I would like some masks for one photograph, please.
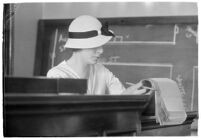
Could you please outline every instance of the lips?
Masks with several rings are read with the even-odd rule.
[[[93,56],[97,59],[99,59],[101,57],[99,56]]]
[[[99,56],[95,56],[93,57],[95,61],[99,61],[97,60],[101,57]]]

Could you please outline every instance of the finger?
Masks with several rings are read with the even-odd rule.
[[[134,85],[137,90],[139,88],[142,87],[142,82],[138,82],[138,83]]]
[[[146,89],[139,89],[141,90],[136,90],[134,93],[134,94],[139,95],[145,94],[146,93]]]
[[[136,85],[134,83],[126,82],[127,85],[131,86]]]

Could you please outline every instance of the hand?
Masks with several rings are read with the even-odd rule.
[[[140,83],[134,84],[126,89],[123,93],[124,94],[131,94],[138,95],[142,95],[146,93],[146,89],[140,87],[144,86],[142,84],[142,82],[138,82]]]

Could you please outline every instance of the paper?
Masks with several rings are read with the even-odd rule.
[[[150,87],[156,89],[155,94],[155,104],[156,108],[155,109],[155,113],[157,120],[160,124],[161,125],[166,125],[179,124],[183,123],[186,119],[187,116],[185,110],[181,94],[178,86],[176,82],[170,79],[166,78],[150,78],[152,79],[142,80],[142,81],[145,85]],[[154,91],[150,91],[148,92],[152,92]]]

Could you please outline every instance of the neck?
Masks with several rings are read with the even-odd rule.
[[[67,64],[81,77],[79,78],[83,78],[88,79],[89,74],[90,66],[89,64],[85,63],[81,57],[79,57],[79,55],[73,53],[72,57],[67,61]]]

